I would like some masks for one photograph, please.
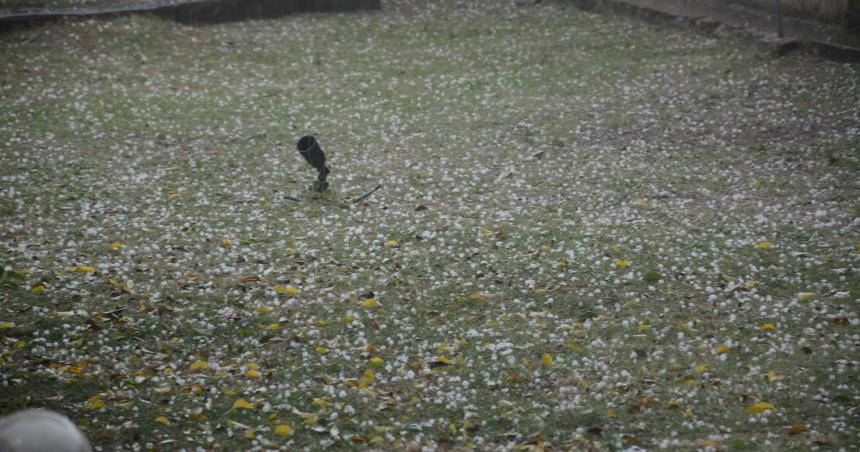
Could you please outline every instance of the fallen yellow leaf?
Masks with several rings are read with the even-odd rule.
[[[804,302],[810,301],[815,299],[817,295],[816,293],[812,292],[799,292],[797,295],[799,301]]]
[[[760,326],[760,330],[765,331],[767,332],[776,330],[776,328],[775,324],[771,323],[762,323]]]
[[[431,368],[433,364],[433,363],[437,363],[437,367],[439,365],[451,365],[452,361],[448,358],[443,356],[435,356],[431,363]]]
[[[625,269],[629,267],[630,263],[629,260],[625,259],[615,259],[614,262],[617,268],[621,269]]]
[[[703,373],[707,371],[708,369],[708,367],[704,364],[701,364],[697,365],[693,368],[694,372],[699,373]]]
[[[0,329],[8,329],[16,327],[14,326],[16,325],[12,322],[2,321],[4,322],[0,322]]]
[[[327,353],[327,348],[321,346],[317,346],[315,349],[316,352],[322,354]]]
[[[78,273],[82,272],[85,273],[93,272],[96,268],[92,266],[82,265],[84,266],[78,266],[70,268],[69,269],[70,272]]]
[[[197,370],[202,369],[208,367],[208,362],[204,360],[196,360],[191,364],[190,369],[191,370]]]
[[[300,416],[303,420],[305,424],[312,426],[316,426],[318,423],[318,415],[313,413],[309,413],[297,412],[295,413]]]
[[[117,250],[123,247],[123,245],[119,242],[112,242],[110,245],[110,246],[113,250]]]
[[[770,250],[774,247],[772,243],[768,241],[760,241],[762,242],[758,242],[755,246],[755,248],[762,250]]]
[[[376,366],[382,365],[384,362],[384,360],[382,358],[378,357],[372,357],[370,360],[371,364],[375,365]]]
[[[279,436],[285,437],[290,435],[291,433],[292,435],[293,430],[290,426],[283,424],[279,424],[275,426],[274,433]]]
[[[259,377],[259,371],[258,371],[255,369],[250,369],[244,374],[248,377],[251,378],[255,378]]]
[[[800,423],[796,423],[794,424],[788,428],[788,433],[792,435],[801,434],[799,433],[807,432],[809,429],[807,425]]]
[[[399,244],[397,240],[393,240],[393,239],[386,242],[386,246],[390,248],[395,248],[399,246]]]
[[[761,413],[767,410],[773,410],[776,408],[773,404],[766,402],[758,402],[753,405],[745,409],[746,412],[750,414],[756,414]]]
[[[717,354],[721,354],[726,353],[731,348],[726,345],[722,344],[716,348],[716,352]]]
[[[254,440],[256,437],[256,429],[250,429],[246,431],[244,435],[243,435],[245,439],[250,440]]]
[[[157,423],[159,423],[165,425],[169,425],[170,423],[170,421],[164,416],[158,416],[153,420]]]
[[[240,398],[233,403],[232,408],[235,409],[253,409],[255,405],[251,403],[244,399]]]
[[[86,402],[83,407],[86,410],[97,410],[104,407],[105,404],[103,400],[101,394],[90,397]]]
[[[291,296],[296,296],[301,292],[297,288],[290,286],[285,286],[278,284],[273,287],[274,292],[278,294],[285,294]]]
[[[543,366],[548,367],[552,367],[554,363],[554,361],[552,355],[548,353],[544,353],[541,359]]]
[[[487,297],[479,292],[472,292],[467,295],[467,299],[474,301],[485,301]]]
[[[757,282],[754,277],[745,282],[735,285],[732,290],[737,291],[747,291],[755,287]]]
[[[46,286],[42,283],[38,283],[31,288],[30,291],[35,294],[40,294],[46,291]]]
[[[376,306],[377,305],[377,301],[373,298],[363,300],[360,304],[360,306],[364,308],[372,308]]]

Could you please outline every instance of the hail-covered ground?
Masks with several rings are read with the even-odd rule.
[[[0,36],[0,265],[5,266],[0,313],[0,408],[3,414],[28,406],[45,406],[69,415],[100,449],[441,448],[622,448],[857,449],[860,424],[858,380],[860,228],[860,77],[858,66],[829,62],[803,52],[776,59],[769,47],[741,34],[646,24],[627,17],[586,13],[560,1],[522,7],[508,0],[444,2],[386,1],[378,13],[298,15],[272,20],[194,27],[143,17],[61,23]],[[316,175],[294,149],[303,134],[314,134],[329,158],[331,191],[319,198],[307,190]],[[352,201],[380,182],[383,188],[358,204]]]

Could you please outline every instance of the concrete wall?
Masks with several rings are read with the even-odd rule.
[[[185,23],[197,24],[214,23],[276,17],[294,13],[309,12],[339,12],[380,9],[382,0],[195,0],[190,1],[156,2],[142,3],[126,6],[73,10],[66,9],[5,14],[0,14],[0,34],[15,30],[39,25],[46,22],[72,18],[110,17],[131,14],[151,14]],[[0,0],[1,6],[4,0]]]
[[[214,23],[245,20],[259,18],[270,18],[283,16],[288,14],[306,12],[338,12],[377,9],[381,7],[380,0],[205,0],[201,1],[172,3],[152,10],[153,14],[187,23]]]
[[[855,30],[860,30],[860,0],[848,0],[848,12],[845,23],[847,25]]]
[[[781,0],[782,14],[800,17],[809,17],[828,22],[857,27],[860,16],[860,0]],[[727,2],[764,10],[773,10],[776,0],[722,0]]]

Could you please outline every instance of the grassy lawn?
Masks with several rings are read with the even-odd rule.
[[[60,23],[0,37],[0,266],[6,266],[0,297],[0,415],[27,406],[47,406],[68,415],[103,450],[362,448],[588,448],[859,449],[858,368],[860,280],[860,111],[858,66],[836,64],[803,53],[777,59],[764,44],[730,32],[709,35],[578,10],[560,0],[522,8],[507,0],[442,2],[391,0],[377,13],[309,15],[195,28],[147,17]],[[299,136],[314,133],[329,158],[331,191],[319,198],[306,191],[316,174],[294,150]],[[360,204],[350,202],[378,182],[384,188]],[[302,197],[303,204],[283,201],[284,195]]]

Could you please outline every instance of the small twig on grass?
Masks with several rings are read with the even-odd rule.
[[[234,426],[239,427],[250,431],[251,427],[236,421],[229,419],[227,419],[225,420]]]
[[[114,320],[121,318],[117,315],[117,314],[127,309],[125,308],[127,307],[119,307],[119,308],[109,311],[103,313],[104,315],[109,316]]]
[[[283,198],[285,200],[293,201],[301,204],[303,201],[299,198],[288,195],[284,195]]]

